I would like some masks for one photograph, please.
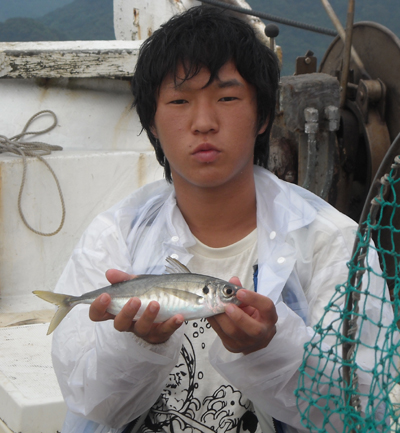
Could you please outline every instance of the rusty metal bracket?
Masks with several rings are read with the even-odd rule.
[[[314,53],[310,50],[309,49],[305,55],[306,56],[299,57],[298,56],[296,60],[295,71],[294,75],[300,75],[304,74],[315,73],[317,70],[317,59],[314,55]]]

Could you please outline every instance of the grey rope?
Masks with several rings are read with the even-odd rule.
[[[337,32],[333,30],[305,23],[298,22],[294,20],[279,17],[261,12],[258,12],[251,9],[248,9],[214,0],[199,0],[203,3],[234,11],[240,13],[246,14],[251,16],[255,16],[259,18],[286,25],[317,33],[323,34],[334,37],[337,36]]]
[[[23,137],[29,135],[39,135],[51,131],[57,124],[57,118],[54,112],[50,110],[42,110],[30,118],[26,124],[22,132],[10,138],[0,135],[0,153],[9,152],[13,153],[22,157],[23,161],[23,171],[21,184],[18,197],[18,209],[22,220],[27,228],[38,235],[45,236],[52,236],[58,233],[63,227],[65,219],[65,204],[59,181],[55,173],[47,161],[42,157],[48,155],[53,151],[63,150],[62,146],[52,145],[41,142],[26,142],[19,140]],[[54,231],[49,233],[44,233],[33,228],[27,221],[24,215],[21,204],[23,190],[25,185],[27,168],[27,162],[26,157],[35,157],[44,163],[54,178],[58,191],[62,208],[62,214],[61,221],[58,228]],[[50,114],[53,118],[53,124],[47,128],[39,131],[28,132],[27,130],[36,118],[45,113]]]

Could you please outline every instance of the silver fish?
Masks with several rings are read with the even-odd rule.
[[[79,304],[91,304],[101,293],[108,293],[111,297],[111,302],[107,311],[114,315],[118,314],[129,299],[135,296],[141,300],[141,307],[134,319],[140,318],[150,301],[157,301],[160,305],[160,310],[154,322],[162,322],[178,313],[183,315],[185,320],[189,320],[209,317],[224,312],[226,304],[233,303],[239,306],[240,302],[236,297],[236,293],[241,287],[220,279],[209,276],[191,273],[188,268],[175,259],[168,257],[166,269],[170,274],[156,275],[141,275],[133,279],[115,284],[86,293],[78,297],[37,290],[32,293],[50,303],[56,304],[58,308],[50,323],[47,334],[51,334],[73,307]]]

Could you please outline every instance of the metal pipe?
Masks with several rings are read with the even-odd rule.
[[[341,78],[341,87],[340,108],[344,108],[346,103],[347,85],[349,73],[351,53],[352,42],[353,24],[354,20],[355,0],[349,0],[347,15],[346,31],[343,55],[343,64]]]
[[[307,146],[308,152],[307,156],[306,175],[302,187],[306,189],[310,189],[311,185],[314,180],[315,169],[317,150],[317,142],[316,137],[318,130],[319,126],[318,121],[319,117],[318,110],[311,107],[309,107],[304,110],[305,123],[305,127],[304,129],[307,136]]]
[[[337,31],[339,36],[345,44],[345,31],[338,18],[332,7],[329,2],[329,0],[321,0],[324,7],[335,27]],[[368,74],[361,59],[353,46],[351,49],[351,55],[354,61],[360,70],[363,76],[369,79],[371,79],[370,75]]]
[[[324,109],[325,118],[328,122],[328,147],[327,164],[326,175],[324,183],[320,195],[324,200],[328,200],[328,197],[332,184],[334,172],[335,155],[336,139],[336,131],[338,131],[340,122],[340,114],[339,109],[335,106],[329,106]]]

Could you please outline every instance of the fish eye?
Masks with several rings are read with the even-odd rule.
[[[209,288],[206,286],[203,287],[203,292],[204,294],[208,294],[209,292]]]
[[[234,291],[232,287],[225,285],[223,289],[223,292],[225,296],[229,297],[233,295],[234,293]]]

